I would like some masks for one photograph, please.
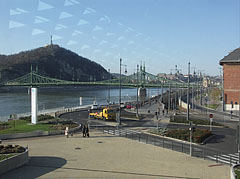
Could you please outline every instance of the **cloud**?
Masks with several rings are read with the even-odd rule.
[[[107,41],[103,40],[97,45],[102,45],[108,43]]]
[[[132,41],[130,41],[128,42],[129,46],[130,44],[134,44],[136,42]]]
[[[59,19],[61,19],[73,17],[73,15],[66,12],[61,12],[60,17],[59,15]]]
[[[127,32],[132,32],[133,30],[133,29],[129,27],[124,31]]]
[[[105,55],[106,56],[110,56],[112,54],[109,52],[105,52],[104,56]]]
[[[115,35],[115,33],[111,33],[109,32],[105,35],[107,36],[111,36]]]
[[[100,22],[106,21],[106,22],[110,23],[111,21],[109,17],[105,15],[105,16],[100,18],[99,21]]]
[[[67,29],[66,28],[68,27],[61,24],[57,24],[55,28],[55,30]]]
[[[125,37],[124,36],[120,36],[117,40],[119,41],[125,39]]]
[[[93,52],[94,54],[97,53],[101,52],[103,50],[97,49],[96,48]]]
[[[38,29],[36,29],[36,28],[32,30],[32,35],[38,35],[44,33],[45,33],[45,31]]]
[[[18,22],[10,20],[9,23],[9,28],[11,29],[12,28],[16,28],[25,26],[25,24]]]
[[[42,0],[39,0],[38,9],[38,11],[46,10],[54,8],[55,7],[51,5],[41,1]]]
[[[81,48],[81,50],[89,49],[91,47],[89,46],[85,44],[85,46],[84,44]]]
[[[77,36],[75,35],[83,34],[83,32],[76,30],[72,33],[72,36]]]
[[[93,32],[96,31],[102,30],[103,28],[99,26],[94,26],[96,27],[92,30]]]
[[[52,40],[57,40],[62,39],[62,37],[57,35],[52,35]]]
[[[89,24],[89,22],[85,20],[81,19],[80,19],[78,23],[78,25],[82,25]]]
[[[19,15],[24,13],[28,13],[28,11],[18,8],[14,9],[10,9],[10,15]]]
[[[65,0],[64,6],[68,6],[72,5],[79,4],[79,2],[75,0]]]
[[[48,22],[50,20],[48,19],[40,16],[36,16],[36,18],[34,22],[35,24],[40,23]]]
[[[97,11],[91,8],[86,8],[83,13],[84,15],[94,13]]]
[[[118,46],[119,45],[115,44],[110,47],[112,48],[117,48]]]
[[[69,40],[67,44],[68,45],[74,45],[78,43],[75,41]]]
[[[137,32],[136,37],[142,36],[144,34],[140,33],[138,33]]]

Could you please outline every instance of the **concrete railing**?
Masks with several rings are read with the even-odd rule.
[[[237,165],[233,165],[230,169],[230,171],[231,179],[236,179],[237,177],[234,171],[234,168],[238,166],[240,166],[240,164],[235,164]]]
[[[26,151],[22,153],[18,154],[14,156],[4,160],[0,162],[0,175],[14,169],[19,167],[27,163],[28,163],[28,159],[29,153],[27,148]]]

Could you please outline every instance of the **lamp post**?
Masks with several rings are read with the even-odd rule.
[[[190,81],[190,61],[188,64],[188,83],[187,96],[187,121],[189,121],[189,95]]]
[[[168,111],[170,111],[171,106],[170,102],[171,104],[171,98],[170,100],[171,96],[171,84],[169,82],[169,88],[168,101]]]
[[[108,83],[108,106],[110,103],[110,85]],[[110,69],[108,69],[109,73],[109,77],[110,75],[109,79],[111,79]]]
[[[140,117],[139,116],[138,111],[138,82],[139,84],[138,79],[138,75],[139,65],[137,63],[137,99],[136,112],[136,118]]]
[[[238,152],[239,156],[238,163],[240,163],[240,144],[239,140],[240,132],[240,93],[239,96],[239,115],[238,128]]]
[[[225,111],[225,105],[224,104],[226,104],[224,103],[225,101],[224,101],[224,78],[223,79],[224,71],[223,71],[223,68],[220,70],[220,76],[221,76],[222,84],[221,86],[222,86],[222,111],[224,112]],[[222,71],[221,70],[222,70]],[[222,73],[221,73],[222,72]],[[240,105],[240,104],[239,105]]]
[[[124,66],[126,67],[127,65],[122,64],[122,60],[120,57],[120,71],[119,86],[119,122],[118,120],[119,124],[120,126],[121,124],[121,67]],[[127,73],[126,69],[125,68],[125,73]]]

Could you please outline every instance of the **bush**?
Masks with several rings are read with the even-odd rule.
[[[25,151],[26,149],[23,147],[18,145],[12,146],[14,145],[10,145],[4,146],[5,145],[0,145],[0,154],[4,154],[17,153],[21,153]]]
[[[186,141],[190,141],[190,138],[189,129],[173,129],[175,130],[170,130],[166,132],[166,136],[169,137],[170,137]],[[208,130],[202,129],[198,129],[198,128],[194,130],[192,134],[192,141],[195,143],[202,143],[205,139],[211,135],[211,132]]]
[[[31,122],[31,116],[26,116],[28,117],[21,117],[18,119],[23,120],[30,122]]]
[[[10,123],[5,122],[1,122],[3,123],[0,123],[0,130],[2,130],[7,129],[12,127],[8,124]]]
[[[38,116],[38,121],[42,121],[47,120],[54,119],[54,117],[49,115],[42,115]]]

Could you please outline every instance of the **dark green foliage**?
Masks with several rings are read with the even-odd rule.
[[[40,122],[41,121],[54,119],[54,117],[49,115],[45,115],[47,114],[38,116],[38,121]]]
[[[31,122],[31,116],[26,116],[28,117],[20,117],[19,120],[24,120],[30,122]]]
[[[190,133],[189,129],[177,129],[173,130],[170,130],[166,132],[166,136],[169,137],[170,137],[186,141],[190,141]],[[202,143],[205,139],[211,135],[212,135],[210,131],[208,130],[202,129],[198,129],[198,128],[194,130],[192,134],[192,139],[194,143]]]
[[[0,55],[0,71],[1,73],[0,82],[11,80],[24,75],[30,72],[31,65],[33,65],[33,69],[34,71],[38,65],[38,73],[44,76],[65,80],[72,81],[95,81],[106,80],[110,78],[109,73],[100,65],[92,61],[78,55],[74,53],[69,50],[62,48],[57,45],[50,45],[45,47],[41,47],[33,50],[22,52],[12,55],[4,56],[6,55]]]
[[[0,122],[0,130],[2,130],[7,129],[12,127],[8,124],[10,123],[4,122]]]

